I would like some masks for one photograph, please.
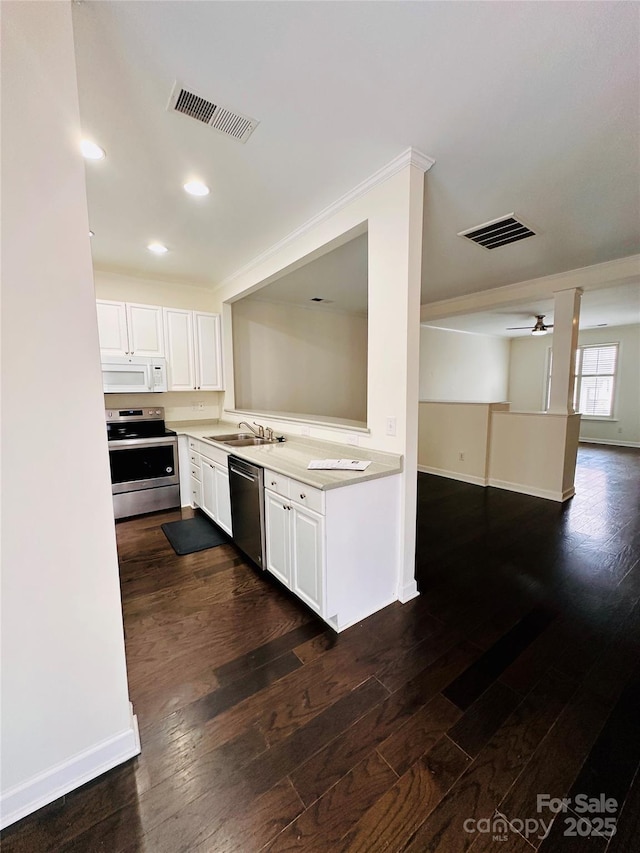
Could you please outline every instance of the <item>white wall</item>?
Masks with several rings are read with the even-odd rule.
[[[416,475],[417,465],[419,369],[419,331],[423,190],[425,171],[407,159],[405,166],[386,177],[369,181],[370,188],[300,230],[295,237],[238,273],[220,288],[220,298],[225,304],[223,318],[228,322],[232,302],[255,291],[295,265],[316,256],[337,241],[354,238],[357,229],[368,230],[368,263],[369,279],[367,424],[369,433],[358,437],[362,445],[405,455],[405,466],[401,486],[398,540],[399,570],[399,596],[403,601],[417,593],[415,581],[415,526],[417,491]],[[344,442],[344,432],[328,428],[312,427],[311,432],[315,437]],[[263,419],[275,428],[292,432],[299,427],[273,419]],[[234,409],[235,403],[228,378],[224,409]],[[386,427],[388,417],[395,418],[395,435],[389,435]],[[233,361],[227,354],[227,369]]]
[[[220,300],[211,289],[189,285],[179,282],[171,282],[117,273],[96,269],[94,274],[96,298],[159,305],[170,307],[219,313],[221,309]]]
[[[618,376],[613,421],[604,421],[581,419],[580,438],[584,439],[636,445],[640,443],[640,325],[627,325],[583,330],[579,334],[579,345],[620,342]],[[509,393],[512,411],[539,411],[543,408],[549,349],[552,345],[553,336],[539,338],[531,337],[513,339],[511,345]]]
[[[103,408],[83,164],[78,149],[80,134],[70,3],[2,2],[2,458],[2,820],[5,825],[134,754],[138,748],[128,697],[116,547]]]
[[[305,414],[360,421],[366,426],[367,358],[367,317],[244,298],[233,305],[233,328],[235,404],[238,409]]]
[[[507,400],[509,364],[509,339],[499,337],[468,333],[425,326],[420,327],[420,401],[433,401],[498,402]]]
[[[489,444],[492,411],[508,410],[508,403],[483,404],[479,403],[432,402],[421,402],[419,409],[419,435],[418,466],[421,471],[481,485],[487,485]]]
[[[488,485],[563,502],[574,494],[574,479],[576,455],[578,443],[579,416],[542,413],[529,413],[505,411],[494,411],[491,417],[489,449]]]
[[[207,288],[192,286],[181,283],[156,280],[100,270],[94,272],[96,298],[117,301],[121,301],[219,313],[221,308],[219,299]],[[103,395],[105,408],[128,407],[142,405],[164,406],[166,421],[206,420],[217,419],[221,417],[223,392],[181,391],[156,394]]]

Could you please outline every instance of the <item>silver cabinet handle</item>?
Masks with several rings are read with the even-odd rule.
[[[271,485],[274,486],[278,485],[277,484],[277,482],[275,481],[271,481]]]
[[[307,496],[303,493],[300,494],[300,499],[305,499],[306,497]]]

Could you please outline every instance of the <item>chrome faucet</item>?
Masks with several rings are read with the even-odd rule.
[[[263,438],[265,434],[265,430],[263,426],[258,424],[254,421],[254,425],[258,427],[257,431],[247,422],[243,421],[238,424],[238,428],[241,428],[244,424],[252,433],[258,437]]]

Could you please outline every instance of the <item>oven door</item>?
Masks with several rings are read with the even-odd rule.
[[[112,490],[113,495],[140,490],[179,484],[177,438],[150,438],[137,440],[133,439],[110,441],[108,446],[111,472]]]

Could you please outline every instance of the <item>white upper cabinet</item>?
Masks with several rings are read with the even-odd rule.
[[[129,303],[97,300],[97,311],[100,348],[103,356],[127,356],[160,357],[164,356],[164,340],[162,307]]]
[[[97,300],[97,313],[100,347],[102,355],[121,356],[127,355],[129,351],[126,312],[125,303]]]
[[[198,312],[194,312],[196,387],[200,390],[223,390],[220,321],[220,315]]]
[[[196,390],[215,391],[223,389],[220,323],[220,315],[180,309],[164,308],[168,369],[168,390]]]
[[[168,390],[194,390],[196,386],[195,375],[194,343],[193,328],[193,311],[164,308],[166,352],[168,367]]]
[[[162,357],[165,353],[163,327],[163,320],[162,307],[126,303],[130,355],[150,357]]]

